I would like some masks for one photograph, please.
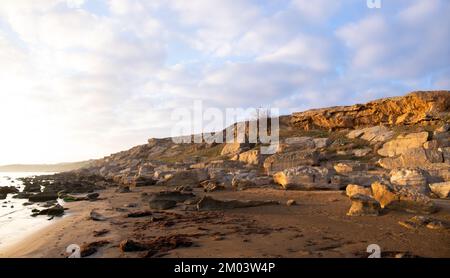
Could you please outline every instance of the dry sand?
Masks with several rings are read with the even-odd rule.
[[[59,258],[68,257],[64,250],[71,244],[81,245],[104,240],[108,242],[89,257],[143,257],[147,252],[122,252],[119,247],[121,240],[132,239],[142,242],[148,242],[160,236],[181,235],[194,243],[191,247],[184,247],[158,253],[157,257],[230,257],[235,258],[246,257],[265,258],[286,257],[367,257],[366,249],[369,244],[378,244],[383,252],[405,252],[422,257],[450,257],[450,232],[423,228],[412,230],[399,225],[398,221],[406,220],[415,215],[393,211],[377,217],[346,217],[351,201],[339,191],[287,191],[272,189],[253,189],[242,191],[228,191],[208,193],[212,197],[220,199],[271,200],[281,201],[279,205],[207,212],[187,211],[181,204],[174,209],[153,213],[153,217],[127,218],[129,212],[149,210],[147,203],[141,201],[141,193],[161,191],[162,187],[135,188],[131,193],[116,193],[111,189],[101,192],[101,200],[94,202],[83,201],[66,204],[68,215],[20,242],[0,252],[0,257],[44,257]],[[450,222],[450,200],[436,200],[441,210],[431,217]],[[107,217],[107,221],[94,221],[88,218],[92,208]],[[94,237],[94,231],[104,230],[110,231],[99,237]],[[288,207],[285,202],[290,199],[295,199],[298,205]],[[130,203],[136,203],[136,208],[126,208]],[[206,194],[198,189],[194,189],[197,195]]]

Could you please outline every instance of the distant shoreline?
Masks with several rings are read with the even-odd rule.
[[[88,161],[74,162],[65,163],[51,164],[16,164],[6,165],[0,166],[0,173],[9,172],[60,172],[71,171],[86,167],[93,161],[89,160]]]

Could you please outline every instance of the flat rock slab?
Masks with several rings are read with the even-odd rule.
[[[161,191],[163,192],[154,193],[150,195],[149,196],[149,200],[152,201],[156,201],[163,200],[179,202],[183,202],[187,200],[191,199],[195,197],[195,194],[191,193],[187,193],[178,191]]]
[[[242,208],[262,206],[275,205],[279,205],[279,201],[252,201],[244,200],[246,201],[234,200],[218,200],[208,196],[204,196],[197,204],[197,210],[222,210],[229,209]]]
[[[177,205],[177,202],[173,200],[151,200],[149,203],[149,205],[151,209],[160,210],[165,210],[173,208]]]

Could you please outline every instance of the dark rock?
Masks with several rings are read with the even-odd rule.
[[[130,218],[136,218],[150,216],[153,214],[151,211],[136,211],[138,212],[133,212],[128,214],[127,217]]]
[[[130,240],[125,240],[120,243],[119,247],[121,251],[126,252],[130,252],[145,251],[149,249],[149,245],[145,243],[141,243],[133,240],[128,239]]]
[[[12,186],[9,186],[5,187],[0,187],[0,195],[5,194],[5,195],[8,194],[18,193],[19,191],[18,189]]]
[[[106,240],[102,240],[102,241],[91,242],[91,243],[84,245],[81,247],[81,251],[80,253],[81,257],[86,257],[90,256],[94,254],[98,251],[98,249],[104,246],[109,244],[110,242]]]
[[[156,199],[158,200],[151,200],[149,203],[149,205],[151,209],[160,210],[165,210],[173,208],[177,205],[177,202],[172,200],[160,200]]]
[[[86,196],[88,200],[95,201],[93,200],[97,200],[100,195],[99,193],[91,193]]]
[[[15,199],[27,199],[31,197],[32,196],[34,196],[34,193],[26,192],[20,192],[12,197]]]
[[[276,201],[251,201],[229,200],[217,200],[209,196],[205,196],[198,202],[197,207],[198,210],[220,210],[229,209],[242,208],[262,206],[271,205],[277,205],[280,203]]]
[[[102,215],[94,210],[93,209],[90,213],[90,219],[96,221],[105,221],[107,218]]]
[[[129,186],[120,186],[116,189],[116,193],[130,193],[131,191]]]
[[[161,191],[163,192],[154,193],[149,195],[149,200],[153,201],[160,200],[168,200],[178,202],[183,202],[187,200],[195,197],[195,194],[191,193],[187,193],[178,191]]]
[[[29,201],[32,202],[44,202],[53,200],[57,200],[58,199],[58,195],[55,193],[39,193],[34,195],[33,195],[29,197]]]
[[[104,235],[105,235],[110,232],[110,231],[106,229],[101,229],[103,230],[98,230],[93,232],[93,236],[96,237],[100,237]]]
[[[6,199],[7,195],[8,194],[2,193],[0,193],[0,201],[2,199]]]
[[[37,214],[41,215],[56,216],[62,216],[64,213],[64,208],[60,205],[58,204],[50,208],[42,210]]]

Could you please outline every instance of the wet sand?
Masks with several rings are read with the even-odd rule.
[[[146,202],[141,201],[141,192],[156,192],[167,189],[162,187],[135,188],[132,193],[115,193],[112,188],[101,192],[101,200],[93,202],[85,201],[66,204],[69,215],[42,229],[20,242],[0,251],[0,257],[40,257],[61,258],[69,256],[65,252],[67,246],[74,244],[82,245],[106,240],[91,257],[143,257],[147,252],[122,252],[119,247],[121,241],[131,239],[141,242],[147,242],[162,236],[176,235],[185,237],[193,242],[192,246],[157,252],[156,257],[251,257],[260,258],[293,257],[301,258],[310,257],[320,258],[325,257],[367,257],[366,249],[369,244],[378,244],[383,252],[398,253],[407,252],[415,256],[426,257],[450,257],[450,232],[443,230],[432,230],[427,228],[407,229],[397,223],[409,219],[413,214],[392,211],[377,217],[350,217],[346,215],[351,203],[349,199],[340,191],[288,191],[272,189],[251,189],[243,191],[228,191],[207,193],[217,199],[263,200],[278,200],[280,205],[235,209],[223,211],[188,211],[180,204],[174,209],[158,212],[152,210],[152,216],[133,218],[126,217],[131,212],[150,210]],[[450,200],[435,200],[441,210],[431,217],[441,220],[450,221]],[[88,217],[92,209],[107,217],[106,221],[93,221]],[[290,199],[294,199],[298,205],[288,207],[285,202]],[[107,230],[106,234],[95,237],[94,231]],[[197,195],[205,194],[199,189],[193,189]],[[136,207],[130,208],[126,206],[135,202]]]

